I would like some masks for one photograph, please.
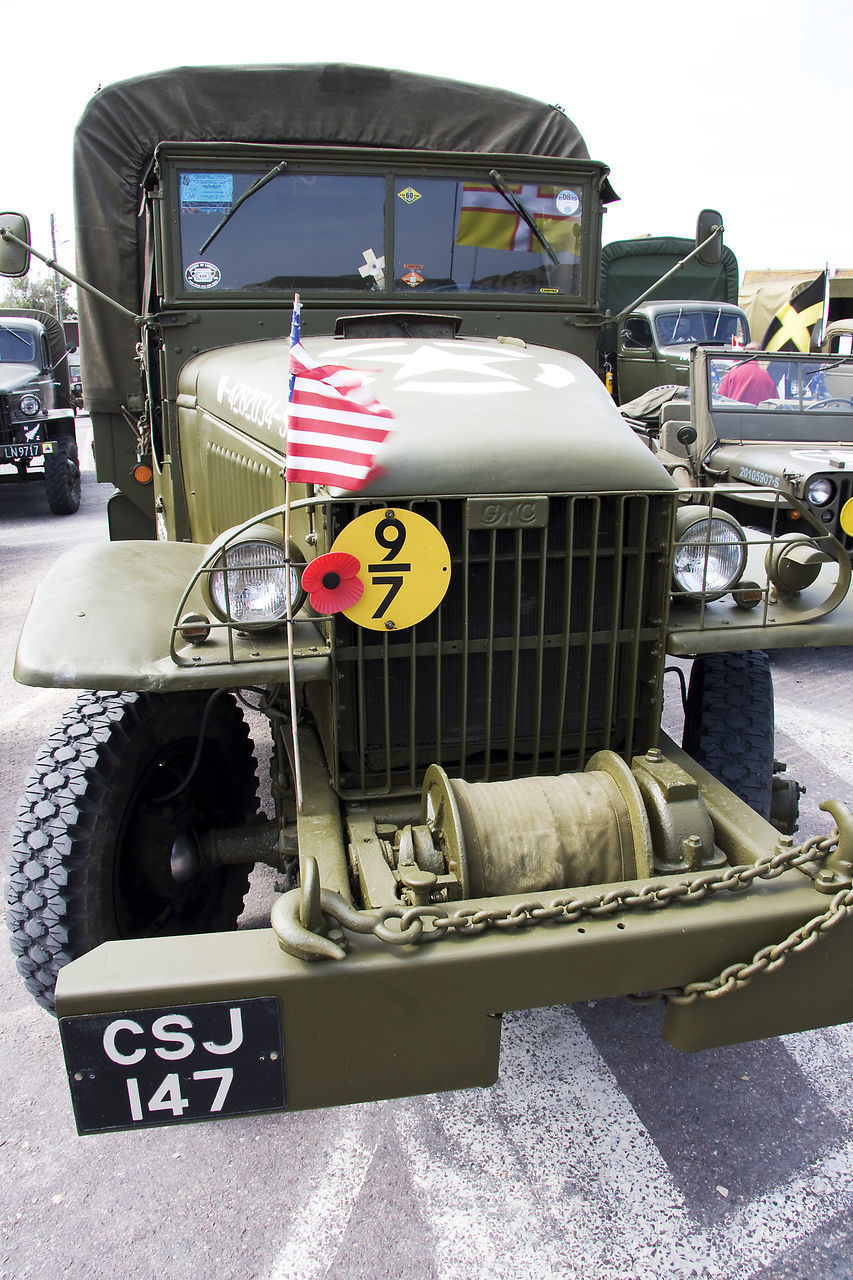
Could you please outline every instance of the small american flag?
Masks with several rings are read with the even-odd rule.
[[[362,388],[366,375],[343,366],[316,363],[302,345],[300,333],[299,295],[295,299],[290,354],[290,397],[286,444],[286,481],[321,484],[354,491],[362,489],[375,472],[374,458],[379,447],[394,428],[393,413]]]

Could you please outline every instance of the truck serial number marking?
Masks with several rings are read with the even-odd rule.
[[[237,1001],[64,1018],[59,1023],[79,1133],[131,1128],[280,1109],[286,1104],[279,1001],[271,996]]]
[[[758,485],[779,489],[780,485],[780,478],[771,474],[746,466],[741,466],[737,477]]]

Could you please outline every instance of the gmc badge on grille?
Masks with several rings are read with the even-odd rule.
[[[468,529],[514,528],[544,528],[548,525],[549,501],[547,497],[497,499],[493,498],[469,498],[466,503],[466,519]]]

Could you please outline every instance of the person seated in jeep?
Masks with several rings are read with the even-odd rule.
[[[754,359],[739,362],[731,367],[719,384],[718,395],[728,398],[755,405],[777,396],[777,386],[767,370],[767,361],[759,362]],[[760,350],[757,344],[748,344],[747,350]]]

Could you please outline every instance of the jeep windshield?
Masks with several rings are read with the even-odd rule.
[[[744,438],[749,438],[753,430],[757,439],[768,439],[768,430],[778,434],[778,439],[788,438],[788,430],[799,417],[798,432],[804,431],[805,414],[813,424],[817,422],[818,416],[835,418],[833,430],[838,438],[853,439],[853,358],[759,352],[710,357],[708,361],[709,394],[714,413],[739,413],[739,429]],[[775,415],[772,425],[767,421],[770,414]]]
[[[742,317],[719,308],[710,306],[702,310],[675,308],[671,311],[657,313],[654,320],[658,343],[662,346],[717,342],[730,344],[733,338],[741,344],[748,340]]]
[[[586,179],[546,180],[502,171],[500,185],[490,179],[488,168],[462,176],[419,175],[412,172],[322,172],[294,163],[272,177],[268,168],[182,168],[176,173],[181,280],[175,282],[179,293],[197,296],[201,292],[254,294],[319,290],[363,294],[472,293],[578,296],[581,286],[582,225]]]

